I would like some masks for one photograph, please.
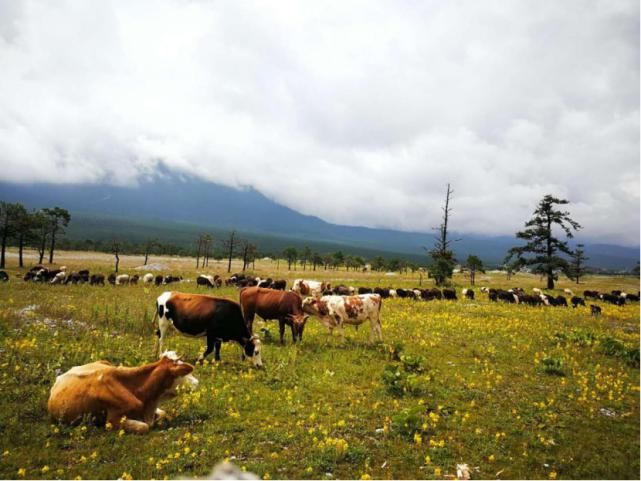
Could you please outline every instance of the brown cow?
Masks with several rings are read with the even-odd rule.
[[[58,377],[52,388],[47,408],[54,419],[64,423],[73,423],[87,417],[93,417],[109,423],[116,429],[122,428],[127,432],[142,434],[148,432],[153,423],[164,416],[165,412],[157,408],[160,402],[176,395],[176,387],[186,381],[193,385],[197,384],[197,380],[192,376],[193,366],[181,361],[174,352],[166,352],[159,361],[139,367],[115,367],[107,361],[99,361],[75,367]]]
[[[247,287],[240,290],[240,302],[243,313],[244,319],[250,332],[252,332],[254,316],[257,314],[265,320],[277,319],[279,322],[280,342],[284,345],[284,337],[285,325],[289,325],[291,329],[294,344],[297,339],[302,342],[302,336],[305,324],[309,316],[304,313],[302,309],[302,299],[297,293],[290,291],[283,291],[265,288],[255,287]]]

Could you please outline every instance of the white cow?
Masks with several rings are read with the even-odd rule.
[[[148,273],[143,276],[143,283],[145,284],[149,284],[154,282],[154,274],[150,273]]]
[[[323,296],[319,299],[312,297],[305,298],[302,304],[304,312],[318,318],[322,324],[328,328],[331,336],[334,328],[338,328],[340,335],[344,340],[344,324],[352,324],[357,326],[369,319],[371,329],[370,340],[376,337],[382,342],[382,332],[380,318],[380,311],[382,303],[380,294],[365,294],[354,296],[339,296],[335,295]]]
[[[127,285],[129,284],[130,276],[126,274],[124,274],[116,276],[115,285]]]
[[[293,284],[291,290],[298,293],[302,296],[312,296],[317,298],[321,296],[324,291],[331,290],[331,284],[314,280],[296,279]]]

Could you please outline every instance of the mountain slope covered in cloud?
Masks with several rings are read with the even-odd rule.
[[[152,182],[143,182],[137,187],[119,187],[104,185],[67,185],[41,184],[27,185],[0,183],[0,196],[3,200],[18,201],[33,208],[56,205],[70,209],[76,216],[76,223],[83,223],[83,232],[91,238],[90,224],[102,236],[109,234],[98,228],[102,216],[112,229],[127,229],[127,225],[148,226],[153,225],[161,237],[163,225],[167,227],[167,235],[181,229],[180,223],[191,224],[182,228],[193,237],[198,231],[197,226],[216,228],[218,232],[234,229],[263,236],[261,241],[273,249],[287,246],[290,239],[300,245],[307,243],[325,243],[327,251],[346,246],[356,249],[411,255],[413,260],[424,258],[425,248],[433,244],[433,232],[407,232],[330,224],[316,217],[301,214],[269,199],[253,189],[239,190],[190,178],[165,177]],[[455,211],[452,220],[453,238],[461,238],[453,245],[458,257],[462,261],[471,253],[481,256],[487,262],[500,264],[508,248],[515,246],[515,237],[508,233],[502,236],[484,236],[455,232],[462,230]],[[639,247],[628,247],[606,244],[588,244],[586,248],[590,266],[619,269],[631,269],[639,258]],[[184,242],[192,242],[191,236],[178,238]]]
[[[153,177],[161,170],[234,187],[249,186],[282,205],[336,224],[425,231],[438,224],[446,183],[454,185],[457,222],[467,232],[493,236],[517,230],[545,193],[569,199],[585,240],[636,246],[639,241],[639,0],[566,0],[559,2],[515,1],[400,2],[355,0],[348,2],[182,2],[173,0],[93,2],[34,2],[0,1],[0,181],[130,185]]]

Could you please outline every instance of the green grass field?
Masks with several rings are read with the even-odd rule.
[[[382,309],[384,344],[368,345],[369,327],[347,328],[346,342],[329,338],[317,319],[309,319],[302,345],[292,346],[289,331],[285,347],[278,344],[277,323],[254,322],[254,330],[263,336],[265,369],[256,370],[240,359],[240,347],[224,343],[221,363],[208,362],[194,370],[201,385],[164,405],[171,418],[144,436],[126,435],[91,425],[59,426],[48,415],[45,404],[57,372],[100,359],[133,366],[152,361],[154,300],[166,287],[106,287],[36,285],[18,280],[10,257],[10,283],[0,285],[0,349],[3,374],[0,378],[0,478],[172,478],[205,475],[224,458],[264,478],[453,479],[457,463],[468,463],[473,478],[559,478],[639,479],[639,304],[618,307],[598,302],[603,308],[602,318],[590,317],[589,308],[539,308],[491,303],[477,291],[476,301],[438,301],[386,300]],[[325,278],[351,285],[409,287],[418,285],[418,274],[400,276],[347,272],[299,272],[275,271],[276,263],[260,262],[256,274],[282,278]],[[64,253],[58,259],[72,270],[88,266],[92,271],[111,272],[111,256]],[[487,274],[477,279],[477,286],[541,288],[540,278],[521,274],[508,281],[504,274]],[[617,288],[637,293],[640,280],[627,277],[592,277],[579,287],[607,291]],[[205,342],[173,335],[168,338],[168,346],[193,361],[202,350]],[[192,259],[151,259],[166,264],[169,272],[195,280]],[[225,288],[208,293],[238,300],[236,288]],[[123,258],[121,271],[130,273],[141,259]],[[171,286],[174,291],[199,292],[194,282]],[[462,276],[453,278],[457,288],[466,287],[468,280]],[[557,290],[575,285],[562,278]],[[223,274],[222,264],[206,270]]]

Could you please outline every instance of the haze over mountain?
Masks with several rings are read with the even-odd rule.
[[[93,230],[100,232],[96,227],[99,223],[91,216],[110,216],[108,226],[118,228],[116,218],[158,229],[161,236],[163,226],[180,229],[177,223],[193,224],[181,228],[195,234],[197,226],[216,228],[218,231],[236,229],[244,232],[269,236],[280,240],[273,245],[287,245],[287,239],[296,240],[298,244],[325,242],[328,250],[343,246],[368,251],[386,251],[389,255],[404,254],[415,260],[425,258],[425,248],[433,245],[433,232],[405,232],[386,229],[375,229],[332,224],[313,216],[304,215],[271,200],[253,189],[238,190],[188,177],[167,176],[151,181],[143,181],[136,187],[93,185],[22,184],[0,183],[0,199],[21,202],[32,208],[57,205],[67,208],[75,215],[75,223],[92,222]],[[453,246],[457,256],[462,261],[471,253],[478,255],[489,263],[501,263],[507,250],[517,243],[513,233],[500,236],[485,236],[464,233],[457,223],[456,209],[451,224],[453,238],[461,238]],[[639,259],[639,248],[604,244],[587,244],[588,264],[595,267],[618,269],[631,269]],[[126,222],[119,227],[126,230]]]
[[[547,193],[570,201],[571,216],[585,227],[579,234],[585,244],[603,242],[632,246],[639,244],[639,0],[622,0],[511,1],[402,2],[353,0],[343,2],[257,1],[227,2],[154,0],[94,2],[0,1],[0,181],[16,183],[46,182],[59,184],[136,186],[157,180],[158,175],[187,176],[236,188],[250,187],[285,207],[336,224],[424,232],[439,224],[446,183],[454,186],[455,230],[486,236],[510,235],[522,227],[539,200]],[[331,238],[333,230],[313,218],[299,218],[294,224]],[[282,210],[266,228],[290,231],[289,212]],[[251,193],[235,201],[242,205],[254,198]],[[138,198],[141,210],[154,199]],[[222,210],[216,222],[229,221]],[[251,225],[262,225],[258,214]],[[105,197],[106,188],[94,187]]]

